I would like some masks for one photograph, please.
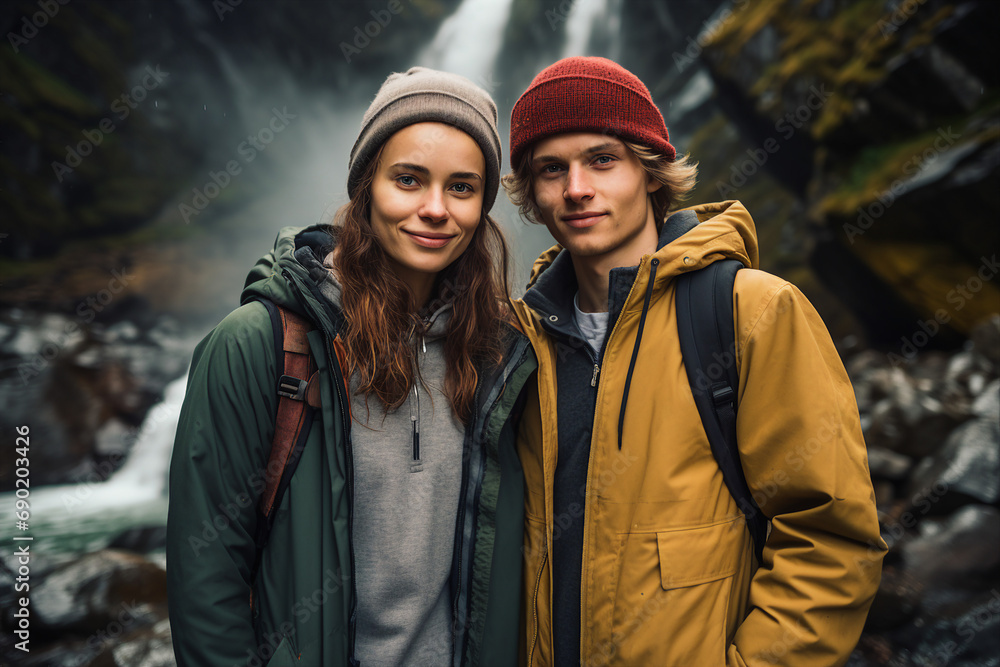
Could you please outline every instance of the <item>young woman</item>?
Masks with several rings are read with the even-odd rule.
[[[507,250],[501,231],[488,215],[499,186],[500,148],[494,103],[487,94],[462,77],[421,67],[388,77],[365,115],[351,157],[348,184],[349,200],[332,225],[281,229],[274,247],[250,272],[239,308],[222,321],[196,348],[171,464],[167,554],[170,614],[175,652],[180,665],[437,665],[512,664],[516,662],[524,485],[512,440],[523,386],[537,365],[526,338],[511,327],[507,304]],[[307,401],[318,405],[289,484],[276,501],[266,545],[258,552],[266,520],[259,506],[268,475],[281,475],[288,465],[270,458],[279,398],[276,389],[282,365],[265,300],[302,317],[310,328],[307,351],[318,368]]]

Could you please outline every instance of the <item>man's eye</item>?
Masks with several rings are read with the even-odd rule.
[[[600,155],[595,158],[595,161],[599,164],[607,164],[611,163],[615,159],[611,156],[605,155]]]
[[[543,173],[557,173],[561,168],[559,165],[553,164],[549,164],[542,168]]]

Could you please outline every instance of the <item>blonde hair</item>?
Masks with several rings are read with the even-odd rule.
[[[669,161],[660,154],[646,146],[628,141],[622,140],[623,144],[635,155],[644,171],[663,186],[650,194],[657,227],[661,225],[673,206],[687,198],[695,185],[697,177],[697,163],[689,159],[688,155],[678,155],[675,160]],[[517,170],[501,177],[501,183],[511,200],[526,220],[538,224],[542,222],[540,212],[534,199],[533,182],[530,167],[533,151],[529,150],[524,152]]]

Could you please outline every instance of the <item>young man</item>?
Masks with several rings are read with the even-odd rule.
[[[565,58],[541,72],[513,108],[510,139],[512,172],[503,183],[525,217],[545,224],[558,244],[538,258],[517,314],[539,357],[538,401],[530,400],[522,421],[520,451],[526,485],[524,656],[528,665],[644,665],[698,667],[761,665],[843,665],[858,639],[877,586],[884,553],[855,398],[848,377],[821,319],[795,286],[759,270],[755,229],[748,211],[737,201],[705,204],[664,216],[692,186],[696,168],[675,153],[662,117],[643,82],[619,65],[602,58]],[[747,267],[736,274],[733,302],[738,377],[736,439],[748,487],[771,525],[759,564],[745,518],[725,484],[694,401],[677,334],[676,277],[723,259],[737,259]]]

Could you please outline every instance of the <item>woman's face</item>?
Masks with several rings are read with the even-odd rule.
[[[380,244],[386,253],[395,272],[410,288],[420,305],[428,298],[436,275],[460,256],[468,246],[480,221],[485,183],[485,159],[476,142],[464,132],[447,124],[422,121],[399,130],[384,145],[371,188],[371,222]]]

